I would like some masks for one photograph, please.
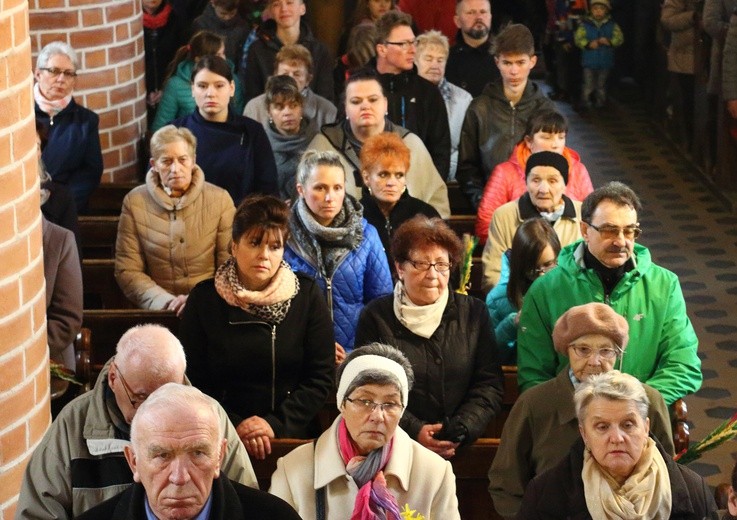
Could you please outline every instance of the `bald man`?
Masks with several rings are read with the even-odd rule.
[[[16,513],[16,519],[50,520],[75,518],[85,511],[131,487],[133,475],[125,459],[124,450],[130,443],[130,425],[139,407],[156,389],[170,382],[190,384],[185,380],[186,362],[181,342],[167,329],[157,325],[141,325],[128,330],[118,342],[115,356],[106,363],[92,390],[72,401],[60,413],[34,452],[25,472]],[[223,457],[222,472],[230,478],[247,486],[258,487],[254,472],[247,454],[224,410],[218,404],[218,416],[227,440],[227,449]]]

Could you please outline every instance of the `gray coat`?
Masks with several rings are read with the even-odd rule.
[[[661,13],[661,23],[671,34],[671,40],[668,52],[668,70],[675,73],[694,74],[694,50],[695,28],[694,14],[696,7],[696,0],[665,0]]]
[[[724,48],[723,57],[723,67],[722,90],[723,96],[725,100],[733,100],[737,99],[737,15],[733,15],[730,19],[729,27],[727,31]]]
[[[708,92],[714,94],[719,94],[721,87],[722,50],[729,23],[730,16],[737,7],[737,0],[705,0],[702,17],[705,31],[712,37],[713,41],[711,50],[710,65],[710,73],[708,85]]]

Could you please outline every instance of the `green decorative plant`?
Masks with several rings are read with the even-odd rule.
[[[704,453],[713,449],[727,441],[732,440],[737,434],[737,412],[732,417],[720,425],[700,441],[691,445],[676,455],[673,459],[682,464],[687,464],[700,458]]]

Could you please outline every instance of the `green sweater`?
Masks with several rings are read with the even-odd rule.
[[[560,253],[558,267],[534,282],[524,299],[518,330],[518,376],[520,389],[524,390],[553,378],[567,364],[568,359],[556,353],[551,338],[553,327],[559,317],[571,307],[591,302],[607,303],[629,323],[629,343],[622,360],[622,371],[630,374],[660,391],[668,405],[680,398],[699,389],[702,381],[701,362],[697,355],[698,340],[686,312],[685,303],[677,276],[673,273],[653,263],[649,252],[644,246],[635,244],[634,255],[635,267],[622,278],[608,297],[595,270],[585,268],[583,261],[584,243],[579,241],[564,248]]]

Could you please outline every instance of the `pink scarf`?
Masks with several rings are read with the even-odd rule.
[[[383,470],[391,456],[393,444],[393,438],[380,449],[376,449],[365,456],[359,454],[358,448],[352,439],[345,425],[345,421],[341,418],[338,428],[338,439],[341,456],[346,466],[346,470],[354,479],[359,488],[350,520],[400,520],[399,508],[395,498],[387,488]]]
[[[59,100],[48,100],[40,91],[39,83],[35,83],[33,89],[34,99],[41,110],[53,118],[55,116],[65,108],[68,106],[72,98],[71,94]]]

